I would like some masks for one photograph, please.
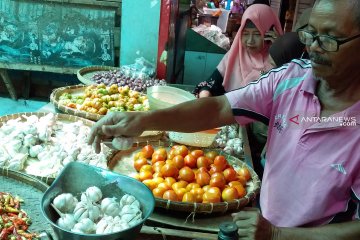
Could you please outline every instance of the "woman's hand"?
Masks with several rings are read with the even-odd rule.
[[[202,90],[199,94],[199,98],[207,97],[211,97],[212,96],[210,92],[211,91],[206,90]]]
[[[144,113],[132,112],[115,112],[108,114],[95,123],[91,130],[90,135],[87,143],[93,145],[96,153],[100,153],[100,144],[104,139],[113,138],[117,138],[117,145],[121,146],[122,145],[121,141],[127,141],[126,137],[127,138],[141,135],[143,131],[142,117]]]
[[[273,43],[279,35],[276,30],[271,30],[267,31],[264,35],[264,41],[271,41],[269,42]]]
[[[277,228],[273,225],[261,215],[259,209],[255,208],[244,208],[243,210],[237,213],[232,213],[233,221],[237,224],[238,228],[239,239],[243,240],[276,240],[277,232]]]

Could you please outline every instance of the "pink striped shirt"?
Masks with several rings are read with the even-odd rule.
[[[226,94],[233,110],[234,115],[239,124],[245,124],[251,122],[251,117],[268,122],[269,127],[266,163],[261,190],[260,204],[263,216],[277,226],[285,227],[322,225],[330,222],[336,214],[346,211],[352,194],[358,201],[360,197],[360,101],[341,112],[337,113],[327,118],[320,118],[321,106],[315,93],[317,81],[313,78],[310,62],[306,60],[293,60],[292,62],[269,72],[258,80],[251,83],[245,87],[232,91]],[[359,218],[358,212],[354,217]]]

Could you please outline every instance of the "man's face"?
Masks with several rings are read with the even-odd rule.
[[[341,79],[347,78],[352,75],[351,71],[359,69],[358,64],[360,60],[359,54],[357,53],[360,48],[360,39],[356,39],[339,46],[339,50],[336,52],[328,52],[320,48],[317,40],[307,47],[313,68],[313,72],[316,78],[323,79],[330,83],[338,81]],[[335,0],[333,1],[321,1],[316,5],[315,5],[310,17],[308,26],[306,29],[315,35],[327,35],[335,38],[339,40],[343,40],[358,34],[360,31],[354,21],[353,12],[347,0]]]

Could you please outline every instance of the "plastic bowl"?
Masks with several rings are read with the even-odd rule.
[[[142,183],[130,177],[112,172],[107,170],[81,163],[76,162],[72,162],[67,164],[60,174],[44,194],[41,201],[41,210],[46,220],[49,221],[58,239],[75,240],[116,240],[133,240],[138,235],[145,220],[152,214],[155,204],[155,200],[151,191]],[[141,209],[143,213],[143,220],[136,225],[122,231],[106,234],[81,234],[68,231],[59,227],[55,223],[59,216],[50,205],[50,204],[56,196],[62,193],[71,193],[78,198],[80,193],[84,192],[89,186],[97,186],[103,191],[103,197],[115,197],[119,199],[126,193],[130,194],[137,198],[141,205]]]
[[[149,103],[150,109],[153,110],[171,107],[172,106],[188,101],[196,99],[196,97],[192,94],[182,89],[168,86],[155,86],[147,88],[147,95]]]

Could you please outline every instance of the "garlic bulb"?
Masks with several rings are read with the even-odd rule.
[[[71,214],[63,214],[63,216],[62,216],[58,219],[56,223],[57,223],[58,226],[67,230],[71,230],[74,226],[76,223],[76,222],[73,215]]]
[[[78,223],[77,222],[74,226],[71,230],[71,231],[80,233],[84,233],[89,234],[95,232],[96,228],[96,226],[94,222],[88,218],[83,218],[85,219],[81,219]]]
[[[84,197],[87,197],[90,201],[94,203],[95,202],[97,202],[101,200],[102,198],[102,194],[101,190],[97,187],[96,186],[92,186],[92,187],[87,188],[84,194],[85,195]],[[81,196],[83,199],[83,195],[81,195]]]
[[[80,202],[76,204],[76,206],[74,210],[74,219],[78,221],[82,219],[87,218],[91,219],[92,221],[96,221],[101,215],[100,209],[99,206],[95,205],[88,200],[86,202],[80,201]]]
[[[31,146],[29,149],[29,155],[34,158],[38,156],[39,153],[43,151],[43,147],[40,145],[33,145],[35,146]]]
[[[53,203],[57,209],[63,213],[71,213],[73,212],[78,201],[72,194],[68,193],[64,193],[59,195],[53,200]]]
[[[114,216],[118,215],[121,209],[119,203],[117,203],[116,198],[104,198],[101,202],[101,209],[102,211],[105,215]]]
[[[138,200],[133,196],[129,194],[126,194],[121,198],[120,203],[120,208],[122,208],[126,205],[131,205],[136,207],[140,209],[140,204]]]
[[[141,218],[142,214],[142,213],[139,208],[135,207],[131,207],[130,205],[125,205],[121,210],[120,214],[118,215],[121,216],[121,217],[122,220],[128,223],[139,218]]]
[[[111,216],[105,216],[97,223],[96,228],[96,234],[103,234],[121,231],[130,227],[128,223],[124,222],[119,216],[117,216],[114,218]]]
[[[33,146],[36,144],[37,140],[37,139],[34,135],[30,134],[26,134],[28,135],[25,135],[23,142],[23,145],[28,147]]]

